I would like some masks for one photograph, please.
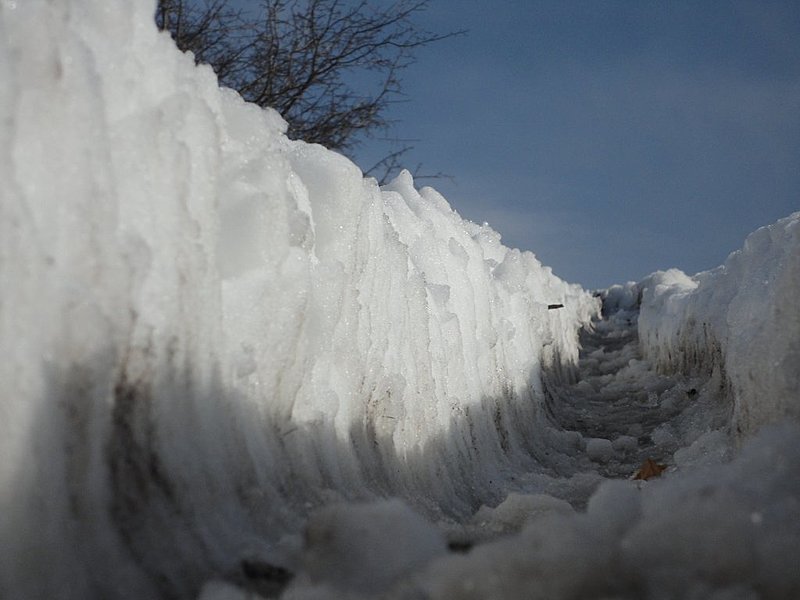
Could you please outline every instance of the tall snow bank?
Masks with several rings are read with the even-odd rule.
[[[711,372],[717,369],[724,384],[729,386],[733,404],[733,425],[738,433],[748,435],[764,424],[789,418],[800,421],[800,256],[800,211],[769,226],[758,229],[748,237],[742,249],[732,253],[720,268],[689,277],[677,270],[655,273],[641,283],[642,297],[639,331],[644,350],[662,369],[689,371],[699,369]]]
[[[319,146],[289,141],[279,115],[244,104],[235,93],[219,89],[210,68],[198,68],[152,25],[153,2],[124,0],[0,1],[0,381],[0,596],[9,598],[190,597],[207,578],[232,577],[244,560],[283,564],[306,512],[327,502],[389,494],[411,497],[421,509],[464,515],[497,492],[489,483],[507,461],[535,450],[541,403],[541,364],[575,360],[578,330],[597,310],[587,293],[558,279],[530,254],[504,248],[493,230],[464,221],[430,187],[417,192],[407,172],[382,191],[346,159]]]

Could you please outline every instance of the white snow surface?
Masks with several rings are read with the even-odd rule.
[[[210,68],[197,68],[152,26],[152,2],[81,0],[58,2],[3,2],[0,25],[0,180],[2,184],[2,426],[2,567],[4,586],[26,597],[135,597],[193,594],[204,574],[235,569],[244,554],[281,561],[276,542],[294,531],[311,508],[333,500],[393,494],[411,498],[425,510],[464,515],[498,493],[487,483],[502,466],[541,442],[535,434],[542,363],[577,360],[577,332],[598,309],[588,293],[555,277],[530,254],[504,248],[493,230],[464,221],[430,187],[417,192],[407,172],[382,190],[343,157],[321,147],[287,140],[279,115],[247,105],[233,92],[219,89]],[[564,310],[547,311],[547,303],[564,303]],[[153,576],[168,580],[156,591]]]
[[[662,370],[707,371],[719,370],[733,400],[733,423],[738,434],[752,434],[765,424],[788,418],[800,421],[800,234],[800,211],[769,226],[763,227],[748,236],[742,249],[731,254],[721,267],[689,277],[675,269],[655,273],[637,285],[643,297],[638,330],[646,353]]]
[[[0,561],[0,598],[297,598],[782,598],[800,595],[800,446],[798,389],[800,378],[800,212],[757,232],[721,268],[692,278],[673,270],[608,290],[600,300],[553,275],[530,253],[505,248],[494,230],[463,220],[434,189],[417,190],[408,172],[381,189],[342,155],[286,137],[281,116],[246,104],[154,29],[152,0],[0,0]],[[648,456],[668,464],[664,477],[643,483],[627,480]]]

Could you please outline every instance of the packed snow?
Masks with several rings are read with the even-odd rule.
[[[281,116],[244,103],[234,91],[220,89],[210,68],[195,65],[152,25],[152,0],[0,0],[0,454],[0,598],[196,598],[207,600],[258,598],[785,598],[800,595],[800,248],[800,212],[756,232],[719,269],[691,277],[673,269],[594,294],[559,279],[531,253],[506,248],[491,227],[464,221],[433,188],[418,189],[407,172],[382,189],[336,152],[287,138]],[[648,460],[661,476],[641,475]]]
[[[800,274],[800,213],[796,213],[770,226],[761,228],[748,237],[742,249],[731,254],[721,267],[690,278],[676,270],[655,273],[639,285],[645,288],[640,333],[650,358],[663,370],[721,371],[733,400],[734,426],[739,434],[751,434],[764,424],[780,419],[800,420],[800,303],[798,297]]]

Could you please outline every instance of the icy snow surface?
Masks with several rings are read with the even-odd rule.
[[[770,226],[761,228],[748,237],[742,249],[731,254],[721,267],[690,278],[676,270],[655,273],[639,284],[644,291],[640,336],[644,340],[648,356],[663,370],[720,371],[734,401],[734,425],[739,434],[750,434],[766,423],[787,417],[800,421],[800,272],[800,212],[794,214]]]
[[[120,0],[0,0],[0,537],[0,598],[194,598],[222,600],[277,596],[288,598],[782,598],[800,595],[800,436],[798,432],[800,213],[759,231],[720,269],[691,278],[674,270],[605,291],[601,300],[557,278],[531,254],[507,249],[492,229],[464,221],[430,187],[418,191],[407,172],[381,190],[346,159],[321,147],[288,140],[280,116],[245,104],[154,30],[152,2]],[[629,479],[646,458],[668,465],[663,477],[642,482]]]

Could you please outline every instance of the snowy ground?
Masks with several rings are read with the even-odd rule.
[[[800,598],[800,432],[800,212],[758,231],[718,269],[692,277],[672,270],[605,291],[602,304],[587,291],[559,279],[531,253],[506,248],[490,227],[464,221],[433,188],[417,189],[407,172],[382,189],[342,156],[286,137],[281,116],[247,105],[155,31],[149,0],[0,1],[0,571],[0,598],[231,600],[281,594],[287,598]],[[630,479],[648,459],[667,470],[648,481]]]
[[[495,507],[483,506],[471,517],[458,523],[439,522],[440,544],[430,543],[435,527],[422,532],[385,535],[387,526],[415,518],[404,515],[402,507],[343,507],[339,510],[358,525],[342,525],[342,514],[319,514],[311,528],[325,530],[326,536],[307,535],[299,576],[286,593],[287,598],[383,597],[406,598],[784,598],[796,595],[800,581],[794,566],[799,556],[800,432],[796,427],[768,429],[737,451],[730,426],[733,402],[718,370],[707,375],[659,374],[639,349],[636,307],[621,308],[608,301],[604,317],[581,331],[582,353],[576,370],[547,375],[547,434],[552,442],[537,458],[536,467],[521,467],[503,481],[505,499]],[[399,543],[423,548],[417,563],[396,552]],[[641,479],[643,464],[652,459],[661,469]],[[327,572],[319,570],[319,562],[326,563]],[[342,577],[351,568],[357,575]],[[358,557],[352,563],[342,555]]]
[[[582,350],[575,384],[554,386],[548,397],[547,405],[554,422],[563,429],[579,432],[586,442],[586,457],[591,463],[577,461],[573,468],[585,471],[596,469],[606,477],[630,477],[647,458],[668,463],[676,450],[692,443],[698,431],[722,428],[727,422],[730,408],[720,388],[720,382],[678,374],[660,375],[641,354],[637,330],[638,312],[620,310],[581,334]]]

